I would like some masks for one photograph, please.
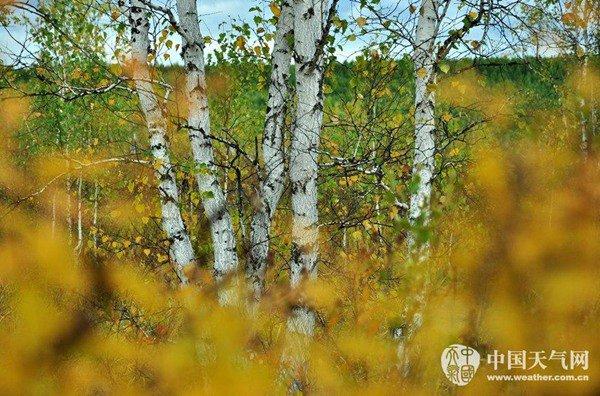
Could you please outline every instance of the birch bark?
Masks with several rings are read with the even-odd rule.
[[[138,0],[131,0],[131,7],[128,16],[131,29],[133,76],[140,103],[150,136],[150,144],[151,152],[155,162],[155,166],[161,203],[162,219],[162,226],[170,242],[170,256],[175,265],[176,272],[182,284],[187,284],[187,279],[184,273],[184,267],[193,262],[195,257],[188,233],[182,218],[179,206],[179,194],[174,172],[169,155],[168,143],[166,138],[167,124],[152,84],[152,79],[147,63],[150,45],[149,38],[149,19],[147,15],[147,10],[142,1]]]
[[[297,71],[296,76],[297,106],[292,134],[290,158],[290,174],[292,194],[293,226],[293,238],[291,272],[291,282],[293,287],[297,286],[304,276],[315,277],[318,248],[318,224],[317,196],[318,152],[323,113],[322,79],[323,75],[323,59],[317,52],[317,46],[321,39],[326,18],[326,10],[327,0],[294,0],[294,39]]]
[[[83,246],[83,210],[82,206],[83,202],[82,201],[83,199],[82,194],[83,182],[81,174],[78,179],[78,191],[77,195],[78,199],[77,204],[77,244],[74,250],[77,254],[81,253]]]
[[[579,99],[580,135],[581,133],[581,148],[584,159],[585,158],[589,157],[591,149],[591,135],[589,130],[588,119],[586,115],[586,109],[587,105],[585,97],[582,94]],[[575,55],[579,57],[578,52],[582,50],[582,77],[581,81],[586,81],[588,69],[588,55],[587,51],[590,46],[590,36],[588,31],[588,27],[587,25],[577,29],[578,35],[581,30],[582,41],[582,45],[575,43]],[[581,4],[574,6],[579,18],[583,21],[588,21],[591,15],[589,13],[588,8],[589,6],[586,1],[582,1]],[[581,83],[579,89],[581,90]]]
[[[98,224],[98,210],[99,190],[99,186],[97,181],[95,181],[94,186],[94,198],[93,215],[92,224],[94,228],[95,231],[93,235],[93,242],[94,254],[96,254],[97,244],[97,239],[98,232],[97,234]]]
[[[586,114],[586,99],[582,96],[580,96],[579,101],[579,117],[580,125],[581,147],[581,151],[584,158],[588,157],[590,153],[590,137],[588,131],[587,119]],[[582,80],[585,81],[586,79],[588,64],[587,57],[588,56],[584,55],[584,59],[582,63]],[[579,88],[581,91],[581,82]]]
[[[226,198],[217,178],[212,144],[210,136],[210,121],[206,88],[204,56],[204,46],[198,18],[196,0],[177,0],[177,7],[180,25],[184,35],[183,39],[182,52],[186,70],[186,92],[189,105],[188,125],[189,137],[196,166],[196,178],[199,190],[201,194],[204,211],[209,221],[214,250],[214,273],[215,279],[220,280],[226,275],[235,272],[238,266],[235,236],[231,217],[227,207]]]
[[[422,0],[416,31],[416,38],[413,58],[415,75],[415,138],[413,176],[417,181],[417,188],[410,198],[409,215],[410,224],[414,227],[409,234],[408,239],[409,250],[413,251],[418,241],[414,232],[415,227],[428,224],[430,214],[430,205],[432,182],[434,171],[435,137],[435,120],[434,116],[435,100],[435,93],[428,87],[435,82],[436,77],[434,68],[436,59],[435,46],[435,38],[437,23],[437,0]]]
[[[263,292],[270,240],[270,232],[273,216],[284,189],[285,160],[283,144],[284,136],[284,126],[286,111],[286,102],[289,92],[288,82],[291,59],[290,41],[293,34],[293,9],[289,0],[284,0],[281,5],[281,12],[277,24],[271,61],[272,66],[266,117],[263,134],[263,143],[264,169],[262,173],[258,194],[259,198],[259,206],[252,217],[250,232],[250,258],[247,269],[247,277],[257,300]]]
[[[290,266],[291,287],[295,288],[305,279],[315,279],[317,274],[318,236],[317,184],[318,168],[318,152],[323,116],[323,97],[322,86],[324,70],[323,50],[319,46],[323,45],[323,36],[326,32],[325,26],[328,18],[327,11],[328,0],[294,0],[294,49],[297,72],[296,79],[297,105],[292,134],[290,158],[290,175],[292,195],[293,226],[292,233],[292,256]],[[300,303],[292,309],[292,315],[288,321],[288,328],[291,332],[312,336],[316,320],[314,312]]]
[[[71,194],[72,182],[70,176],[67,176],[66,185],[67,199],[66,218],[68,235],[69,245],[72,246],[72,230],[73,226],[72,215],[72,198]]]

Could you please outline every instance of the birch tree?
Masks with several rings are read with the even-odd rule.
[[[210,120],[208,104],[204,57],[204,45],[198,18],[196,0],[177,0],[177,7],[180,24],[180,32],[183,36],[182,55],[185,64],[186,74],[186,93],[189,104],[189,112],[187,125],[195,166],[196,180],[201,194],[204,211],[209,221],[213,243],[214,255],[214,275],[217,280],[221,280],[225,275],[233,273],[237,269],[238,263],[236,248],[236,241],[231,216],[228,210],[225,194],[218,181],[211,138]]]
[[[440,67],[446,72],[450,69],[445,62],[451,52],[474,57],[478,56],[484,39],[488,37],[488,26],[492,20],[492,8],[500,20],[504,11],[509,11],[512,19],[513,9],[518,3],[494,3],[484,0],[457,2],[450,0],[423,0],[418,4],[409,4],[405,7],[398,3],[381,5],[378,1],[365,2],[366,16],[373,16],[374,28],[365,31],[378,37],[381,33],[389,36],[388,43],[388,55],[410,53],[413,61],[414,81],[414,140],[411,183],[407,217],[410,227],[407,237],[408,251],[419,256],[427,255],[428,241],[422,237],[422,229],[428,226],[431,215],[430,206],[434,176],[436,172],[435,155],[438,150],[436,146],[436,108],[435,87]],[[475,40],[468,36],[476,26],[480,26],[484,21],[486,25],[481,32],[481,38]],[[367,18],[363,17],[363,25],[367,23]]]
[[[415,134],[413,176],[417,181],[417,187],[410,197],[409,212],[409,222],[414,227],[419,222],[426,224],[430,216],[429,203],[431,196],[431,184],[434,171],[435,137],[435,93],[429,86],[435,82],[435,36],[438,23],[437,11],[438,5],[437,0],[423,0],[420,8],[416,31],[415,46],[413,56],[415,75]],[[410,249],[414,248],[416,241],[414,233],[409,233],[408,244]]]
[[[589,84],[590,58],[598,53],[598,44],[594,35],[600,23],[600,3],[596,0],[583,0],[569,1],[555,0],[528,8],[529,16],[537,23],[535,27],[545,33],[545,45],[555,50],[563,53],[576,59],[580,72],[576,86],[578,106],[577,115],[579,126],[581,152],[584,157],[589,156],[592,151],[596,125],[596,105],[593,90],[595,84]],[[581,94],[585,84],[588,84],[591,91],[589,97]]]
[[[285,173],[284,128],[289,90],[288,80],[292,53],[291,43],[293,32],[293,9],[290,0],[284,0],[281,4],[280,15],[277,23],[271,60],[272,67],[262,145],[264,161],[264,168],[260,176],[260,182],[258,194],[258,205],[252,218],[250,232],[250,254],[247,269],[247,276],[256,298],[262,294],[267,266],[267,259],[269,250],[271,223],[276,209],[284,189]]]
[[[131,29],[131,48],[133,77],[140,104],[150,136],[150,147],[154,162],[161,203],[162,227],[170,243],[170,256],[175,264],[176,272],[182,284],[187,284],[187,279],[184,273],[184,268],[195,260],[194,254],[190,239],[181,215],[179,204],[179,194],[172,163],[170,159],[168,141],[166,136],[167,128],[167,123],[157,96],[154,90],[152,79],[148,65],[149,47],[150,49],[149,32],[150,22],[148,16],[148,10],[141,0],[131,0],[128,18]]]
[[[293,126],[290,157],[290,170],[292,210],[293,214],[291,273],[291,284],[293,288],[298,287],[303,279],[314,279],[317,274],[318,242],[318,218],[317,197],[318,153],[323,117],[323,86],[324,64],[323,50],[337,1],[333,0],[331,10],[327,10],[328,0],[295,0],[294,5],[294,52],[297,71],[296,78],[297,106]],[[294,308],[288,326],[291,331],[308,335],[312,335],[315,323],[315,314],[309,309],[300,304]]]

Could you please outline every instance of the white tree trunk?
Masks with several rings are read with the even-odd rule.
[[[195,258],[189,236],[182,218],[179,206],[179,194],[174,171],[170,160],[166,135],[167,124],[154,90],[147,62],[150,47],[149,36],[149,20],[146,14],[148,11],[141,0],[131,0],[131,8],[128,16],[132,34],[132,48],[133,76],[140,103],[150,135],[150,147],[155,163],[156,174],[161,202],[162,218],[162,227],[170,242],[170,256],[174,263],[178,277],[183,284],[187,283],[187,279],[184,273],[184,267],[193,262]]]
[[[54,192],[52,198],[52,221],[51,234],[53,238],[55,237],[56,233],[56,192]]]
[[[430,203],[433,177],[435,165],[434,161],[435,149],[435,97],[430,85],[435,83],[436,76],[435,65],[437,55],[435,42],[438,23],[437,9],[438,5],[437,0],[422,0],[418,19],[413,57],[415,78],[415,144],[414,151],[413,176],[417,181],[417,187],[415,192],[411,194],[409,209],[409,220],[412,227],[426,226],[430,217]],[[400,366],[404,376],[408,375],[410,366],[406,353],[406,343],[422,325],[423,317],[425,289],[422,289],[416,299],[421,303],[417,311],[404,329],[394,329],[393,336],[399,342],[397,350]],[[414,228],[409,232],[408,239],[409,252],[416,255],[417,259],[422,259],[428,255],[428,243],[418,247]]]
[[[586,105],[586,101],[584,97],[580,97],[579,102],[579,116],[580,132],[581,142],[580,146],[583,157],[585,158],[589,156],[590,146],[586,114],[585,113]],[[584,66],[583,77],[585,78],[586,71],[585,70],[585,64]]]
[[[97,181],[95,181],[94,186],[94,200],[93,215],[92,224],[94,228],[93,241],[94,255],[96,252],[97,247],[98,223],[98,208],[99,190],[99,186]]]
[[[588,157],[590,153],[590,136],[586,114],[586,108],[587,106],[585,97],[580,92],[579,107],[580,124],[581,144],[581,150],[584,158]],[[584,52],[582,66],[582,76],[581,81],[585,82],[586,81],[588,65],[588,54]],[[583,27],[583,36],[584,48],[587,49],[589,42],[587,27]],[[582,17],[585,21],[585,15],[582,11]],[[581,82],[579,88],[581,91]]]
[[[432,182],[434,171],[435,137],[435,120],[434,116],[435,100],[434,92],[427,87],[435,82],[435,38],[437,23],[437,0],[422,0],[417,26],[414,52],[415,86],[415,143],[414,152],[413,175],[418,184],[416,190],[410,197],[409,218],[410,224],[416,227],[427,224],[430,216],[430,205]],[[408,235],[408,249],[413,250],[417,241],[413,230]]]
[[[259,199],[259,205],[252,218],[250,233],[250,257],[247,269],[247,276],[256,298],[260,297],[264,288],[264,284],[270,240],[270,232],[271,224],[275,211],[284,189],[285,158],[283,146],[284,134],[283,130],[286,112],[286,102],[289,92],[288,82],[291,57],[290,41],[293,34],[293,9],[289,0],[284,0],[281,5],[281,12],[276,29],[272,58],[271,62],[272,66],[266,117],[263,135],[264,170],[262,174],[258,193]]]
[[[292,134],[290,158],[290,175],[292,195],[293,225],[292,234],[291,283],[292,287],[298,286],[303,279],[313,279],[317,276],[318,234],[317,184],[318,168],[318,152],[323,116],[323,101],[322,82],[324,71],[323,56],[318,47],[321,43],[327,18],[327,8],[328,0],[294,0],[294,43],[295,47],[297,106]],[[293,309],[292,316],[288,322],[288,330],[297,333],[312,335],[315,322],[315,315],[313,311],[303,306],[301,300],[298,306]]]
[[[67,208],[66,209],[66,218],[68,237],[70,247],[72,244],[72,229],[73,225],[72,218],[72,208],[71,185],[71,180],[70,176],[67,176],[66,187]]]
[[[210,134],[210,122],[206,87],[204,57],[204,46],[198,18],[196,0],[177,0],[177,6],[181,28],[185,35],[183,39],[182,54],[187,72],[186,79],[186,92],[189,103],[188,128],[193,155],[197,168],[196,177],[205,213],[209,221],[214,249],[214,275],[217,280],[236,271],[238,264],[235,235],[231,218],[224,193],[216,176],[216,170],[213,149]]]
[[[83,182],[81,174],[78,179],[78,193],[77,198],[78,196],[77,211],[77,244],[75,248],[76,253],[81,253],[83,246],[83,210],[82,206],[83,202],[82,192]]]

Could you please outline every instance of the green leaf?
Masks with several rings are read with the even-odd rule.
[[[214,193],[211,191],[206,191],[202,192],[202,198],[205,199],[210,199],[214,198]]]

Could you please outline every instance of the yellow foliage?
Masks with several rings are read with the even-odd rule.
[[[442,394],[459,392],[447,382],[440,368],[440,352],[451,343],[465,343],[484,353],[494,349],[563,350],[590,350],[590,381],[578,383],[494,383],[484,378],[493,371],[485,363],[465,392],[476,394],[592,394],[600,385],[599,355],[600,249],[600,174],[596,158],[582,160],[552,139],[528,139],[508,145],[489,137],[471,146],[475,154],[462,188],[443,194],[449,208],[436,222],[436,235],[429,258],[417,261],[405,257],[402,239],[373,243],[365,237],[381,228],[375,220],[360,220],[348,230],[352,240],[343,249],[330,243],[324,226],[318,279],[290,290],[282,265],[272,265],[267,276],[267,293],[259,304],[249,300],[243,276],[226,280],[227,287],[235,288],[240,297],[229,306],[219,306],[216,296],[224,285],[214,283],[203,259],[197,268],[185,269],[192,282],[183,288],[175,280],[167,252],[169,243],[146,214],[160,215],[156,203],[144,195],[144,189],[154,188],[148,176],[135,173],[131,180],[123,176],[122,196],[103,203],[105,222],[89,228],[93,248],[77,248],[64,221],[72,197],[53,186],[16,206],[14,197],[29,196],[33,183],[59,176],[70,169],[64,160],[44,155],[25,170],[7,162],[0,164],[0,258],[0,389],[6,394],[284,394],[290,385],[285,356],[291,348],[286,325],[290,309],[299,299],[315,312],[318,324],[314,337],[297,342],[305,364],[290,369],[305,378],[308,392],[318,394]],[[505,93],[483,90],[475,74],[441,81],[437,91],[441,100],[480,111],[492,119],[512,112],[511,101]],[[25,102],[4,103],[2,128],[15,128],[27,108]],[[389,333],[400,326],[413,331],[403,351],[409,362],[409,375],[405,376],[398,343]],[[535,126],[546,136],[554,134],[556,126],[548,113],[534,114]],[[381,207],[381,218],[394,220],[402,216],[397,206]],[[357,174],[339,180],[344,187],[361,183]],[[93,203],[83,209],[84,225],[92,222]],[[68,177],[91,179],[83,168]],[[291,221],[279,214],[277,232]],[[119,165],[104,183],[114,183],[114,174],[127,165]],[[386,203],[383,192],[372,201]],[[422,326],[415,326],[414,317],[423,317]],[[289,235],[282,235],[281,242],[289,245]],[[352,207],[340,205],[341,211],[350,212]],[[400,184],[392,189],[405,193]],[[451,204],[464,199],[468,204]]]
[[[271,2],[269,5],[269,7],[271,11],[275,17],[279,17],[281,13],[281,9],[280,8],[277,4],[276,2]]]
[[[495,126],[504,127],[508,125],[514,112],[513,99],[513,94],[514,88],[506,84],[499,84],[491,88],[486,86],[482,78],[472,71],[464,71],[461,73],[447,78],[443,78],[435,85],[435,91],[440,100],[452,106],[466,110],[473,110],[481,112],[489,123]],[[448,118],[444,114],[444,120],[448,122]]]

